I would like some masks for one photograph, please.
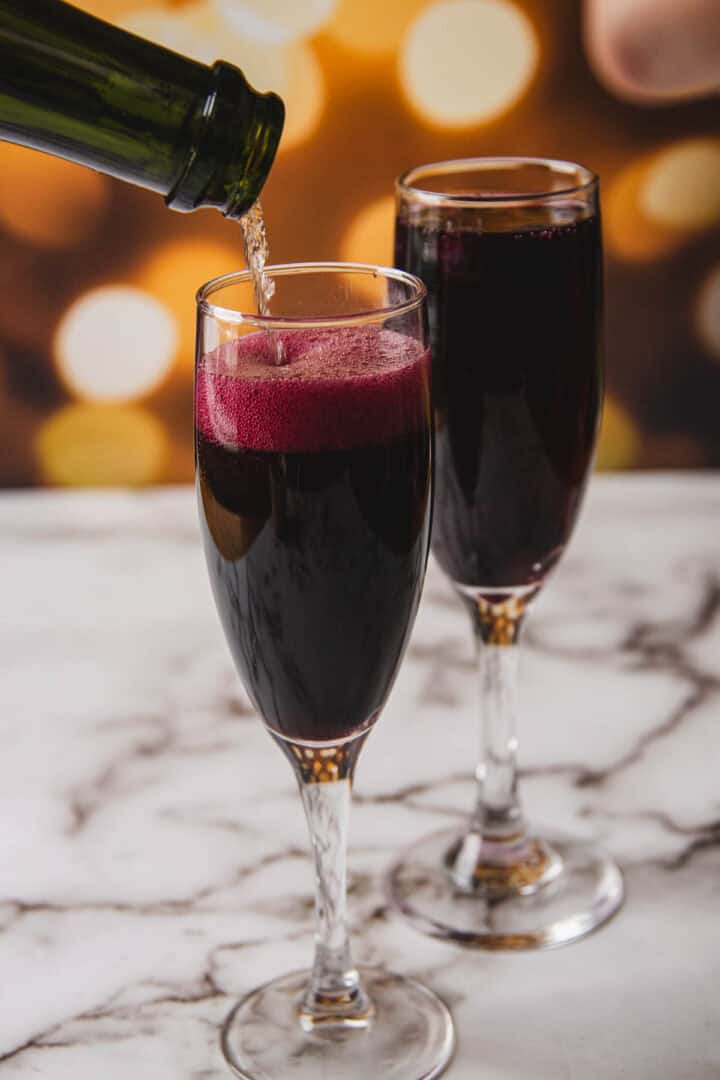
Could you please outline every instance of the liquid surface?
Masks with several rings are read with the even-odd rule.
[[[228,447],[280,451],[317,451],[348,448],[387,441],[419,422],[425,409],[423,364],[428,360],[413,340],[390,331],[366,327],[284,332],[278,333],[286,362],[280,367],[275,365],[272,344],[261,331],[224,346],[203,361],[199,371],[196,392],[197,426],[205,436]]]
[[[389,693],[415,615],[427,555],[430,497],[430,430],[427,356],[413,340],[387,331],[354,329],[281,332],[287,363],[276,367],[264,333],[254,334],[203,358],[195,385],[199,502],[210,578],[225,632],[243,682],[267,724],[281,736],[300,742],[337,742],[372,724]]]
[[[601,398],[601,276],[599,219],[589,218],[572,225],[537,227],[522,231],[481,232],[477,229],[444,231],[436,227],[397,222],[396,265],[422,277],[428,287],[436,419],[436,493],[432,546],[440,565],[456,584],[499,589],[540,581],[559,558],[573,528],[592,460]]]

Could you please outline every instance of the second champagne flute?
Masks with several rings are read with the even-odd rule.
[[[400,859],[389,875],[390,897],[399,910],[425,932],[466,944],[499,949],[550,947],[578,939],[605,921],[619,908],[623,894],[622,878],[614,862],[594,846],[557,830],[537,832],[524,819],[517,788],[516,677],[518,642],[525,614],[562,554],[572,532],[592,464],[602,393],[602,264],[597,180],[587,169],[572,163],[539,159],[500,158],[453,161],[415,168],[397,186],[396,265],[421,277],[428,286],[436,418],[436,497],[432,544],[434,554],[470,614],[478,646],[482,691],[482,745],[476,806],[465,830],[444,832],[422,839]]]

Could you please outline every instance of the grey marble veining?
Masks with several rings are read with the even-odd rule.
[[[229,1075],[218,1050],[218,1026],[238,995],[277,974],[309,964],[312,944],[312,879],[300,801],[288,765],[254,716],[230,662],[211,600],[189,490],[141,494],[4,494],[0,499],[0,719],[3,751],[0,806],[0,1079],[221,1080]],[[432,565],[414,636],[390,702],[359,763],[351,834],[350,903],[356,958],[422,977],[452,1005],[460,1041],[450,1080],[702,1080],[720,1072],[720,478],[682,475],[596,478],[575,540],[528,621],[522,672],[521,756],[525,802],[532,817],[596,834],[621,861],[629,890],[626,906],[614,922],[580,944],[546,954],[471,954],[421,936],[384,912],[378,879],[393,852],[424,832],[458,820],[471,801],[475,747],[476,678],[469,627],[445,580]]]

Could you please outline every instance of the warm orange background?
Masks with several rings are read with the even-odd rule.
[[[263,198],[274,260],[341,258],[387,262],[391,257],[393,177],[411,165],[451,157],[491,154],[535,154],[576,159],[598,171],[603,183],[608,284],[608,399],[600,458],[604,467],[720,465],[720,126],[718,100],[647,109],[620,103],[595,82],[582,51],[577,0],[160,0],[77,0],[77,5],[208,62],[220,56],[240,65],[258,87],[278,89],[288,104],[288,130]],[[242,265],[240,229],[212,212],[174,215],[153,195],[29,151],[0,143],[0,402],[0,485],[142,483],[188,480],[192,475],[191,399],[194,290],[203,280]]]

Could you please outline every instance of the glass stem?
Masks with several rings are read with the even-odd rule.
[[[359,975],[352,961],[346,915],[346,857],[352,778],[360,744],[365,740],[361,737],[352,743],[334,748],[312,749],[293,746],[291,757],[297,773],[313,851],[316,883],[316,927],[314,964],[309,984],[299,1006],[300,1021],[305,1030],[314,1030],[321,1026],[366,1027],[372,1019],[373,1008],[361,985]]]
[[[504,645],[484,642],[478,634],[478,647],[481,689],[481,756],[476,772],[478,791],[472,825],[487,841],[506,842],[520,839],[524,833],[524,822],[517,789],[517,693],[518,647],[515,643]]]
[[[478,652],[481,687],[481,752],[476,774],[478,785],[476,803],[466,834],[448,855],[450,873],[456,885],[463,890],[484,889],[490,893],[502,893],[517,887],[530,888],[544,873],[546,856],[535,841],[528,839],[518,792],[517,761],[518,742],[517,731],[518,640],[527,605],[538,590],[533,587],[481,597],[464,597],[471,607]]]

